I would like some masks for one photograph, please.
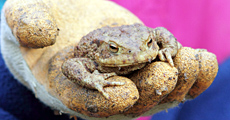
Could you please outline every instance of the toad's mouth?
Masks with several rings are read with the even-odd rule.
[[[136,65],[143,63],[150,62],[155,59],[158,54],[158,50],[156,50],[150,49],[150,50],[143,52],[136,53],[130,54],[121,54],[116,56],[108,57],[110,58],[105,58],[97,56],[96,59],[96,61],[99,65],[109,67],[123,67],[127,66]]]

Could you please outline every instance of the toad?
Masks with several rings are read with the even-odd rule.
[[[178,44],[176,38],[166,29],[162,27],[158,27],[154,29],[145,26],[141,24],[135,24],[131,25],[125,25],[117,27],[108,27],[108,26],[100,28],[89,33],[81,39],[77,46],[74,49],[74,58],[69,59],[64,62],[62,66],[62,72],[67,78],[75,83],[88,88],[95,89],[102,93],[105,98],[110,99],[109,95],[108,95],[104,89],[105,86],[124,85],[124,82],[108,82],[106,79],[112,76],[119,75],[126,75],[134,71],[142,68],[153,60],[158,56],[161,61],[167,61],[172,66],[174,66],[172,58],[176,55],[178,48]]]

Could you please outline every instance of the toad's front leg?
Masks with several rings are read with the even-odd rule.
[[[62,71],[65,76],[69,79],[75,83],[79,84],[79,85],[87,87],[92,89],[96,89],[103,94],[103,96],[107,98],[108,99],[110,99],[109,95],[106,93],[103,87],[113,85],[124,85],[124,83],[120,82],[110,82],[106,80],[108,78],[112,76],[116,75],[116,73],[99,73],[97,69],[96,71],[96,67],[93,61],[87,58],[71,58],[73,59],[69,59],[63,63],[62,67]]]
[[[181,46],[178,46],[178,43],[176,39],[173,35],[173,34],[169,32],[166,28],[160,27],[158,27],[152,30],[153,32],[153,40],[154,38],[157,42],[160,48],[158,55],[160,60],[162,61],[166,61],[167,60],[171,66],[174,66],[172,58],[173,57],[176,55],[178,50]]]

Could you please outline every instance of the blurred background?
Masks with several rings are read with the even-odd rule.
[[[229,91],[230,77],[230,37],[229,39],[230,31],[230,0],[194,0],[190,1],[180,0],[135,0],[135,2],[132,0],[110,0],[124,7],[141,19],[146,26],[154,28],[161,26],[166,28],[171,32],[172,32],[179,42],[184,46],[195,48],[202,48],[206,49],[210,52],[216,54],[220,66],[218,74],[212,85],[202,94],[194,100],[186,102],[175,108],[169,109],[168,112],[163,111],[152,116],[139,118],[139,120],[185,120],[208,120],[223,120],[230,119],[230,94],[226,91]],[[0,120],[4,120],[9,118],[9,120],[27,120],[31,119],[38,120],[42,119],[43,120],[49,119],[50,120],[68,119],[67,116],[58,117],[54,116],[52,111],[37,100],[32,93],[15,80],[9,72],[0,55],[0,79],[1,77],[0,86]],[[0,0],[0,10],[2,7],[5,0]],[[14,93],[14,97],[10,95]]]
[[[226,45],[230,45],[230,41],[228,38],[230,25],[229,20],[230,22],[230,17],[229,13],[230,9],[230,0],[223,0],[219,1],[215,0],[194,0],[190,1],[178,0],[135,0],[135,3],[131,0],[124,0],[126,1],[118,0],[111,0],[126,8],[129,10],[141,19],[145,25],[154,28],[160,26],[167,28],[171,32],[172,32],[179,42],[180,41],[184,46],[188,46],[194,48],[204,48],[213,53],[217,55],[217,58],[220,63],[227,58],[230,54],[230,48]]]
[[[5,0],[1,0],[0,3],[0,8],[1,10],[3,5],[5,1]]]

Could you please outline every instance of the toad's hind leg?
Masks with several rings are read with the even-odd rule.
[[[104,97],[108,98],[107,99],[111,98],[109,96],[104,89],[105,86],[120,85],[124,85],[124,83],[122,82],[110,82],[106,80],[108,78],[116,75],[116,73],[99,73],[97,69],[96,71],[96,67],[92,60],[91,60],[87,58],[72,58],[74,59],[70,59],[64,62],[62,66],[62,71],[63,73],[67,78],[75,83],[88,88],[95,89],[102,93]]]
[[[177,39],[173,36],[173,34],[169,32],[166,28],[160,27],[156,27],[158,28],[152,29],[153,37],[153,39],[155,39],[159,45],[160,49],[158,54],[159,58],[161,61],[165,61],[167,60],[170,65],[173,66],[174,66],[174,64],[172,58],[173,57],[177,54],[178,49],[182,47],[178,45]]]
[[[171,54],[169,53],[167,49],[163,49],[165,50],[160,50],[158,54],[160,60],[162,61],[166,61],[167,60],[170,65],[173,66],[174,66],[174,65]],[[165,56],[166,56],[166,57],[165,58]]]

